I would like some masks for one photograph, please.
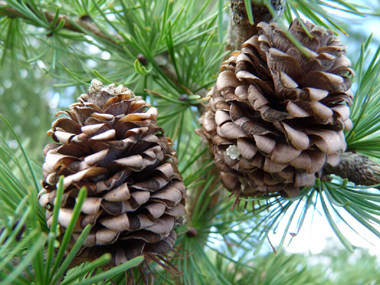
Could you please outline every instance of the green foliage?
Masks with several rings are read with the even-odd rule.
[[[356,248],[354,255],[345,250],[331,244],[325,248],[318,257],[313,258],[319,260],[316,266],[320,268],[328,279],[327,284],[356,284],[360,285],[369,284],[376,284],[380,282],[380,278],[378,274],[379,266],[378,257],[371,255],[368,249],[364,249]]]
[[[304,256],[296,254],[290,255],[281,254],[276,257],[273,253],[262,257],[257,257],[250,262],[257,264],[257,270],[249,272],[249,271],[246,272],[243,270],[239,272],[241,276],[238,280],[239,284],[260,284],[264,285],[275,284],[287,284],[302,285],[311,284],[315,285],[320,284],[329,284],[328,280],[324,275],[322,268],[315,266],[312,267],[307,265],[307,260]]]
[[[0,114],[7,118],[17,134],[22,139],[24,144],[33,145],[35,148],[28,147],[28,153],[42,163],[42,155],[41,150],[47,142],[46,130],[50,127],[52,117],[46,97],[49,92],[54,93],[45,85],[46,79],[42,78],[39,70],[34,70],[29,66],[20,66],[19,71],[16,66],[1,74],[1,79],[2,85],[0,88]],[[0,136],[5,137],[7,131],[4,124],[0,124]],[[9,58],[5,62],[10,65]],[[40,76],[38,79],[36,75]]]
[[[377,284],[380,280],[378,274],[379,266],[378,259],[370,254],[366,249],[356,248],[354,255],[344,249],[338,248],[333,241],[329,241],[329,245],[319,254],[306,256],[298,254],[283,254],[277,255],[270,253],[263,256],[259,256],[246,261],[256,266],[257,270],[253,271],[247,271],[243,269],[238,270],[240,276],[236,280],[234,284],[300,284],[304,285],[308,284],[313,285],[354,284]]]
[[[337,20],[336,14],[334,14],[330,11],[338,11],[362,17],[368,15],[370,11],[370,7],[359,5],[353,2],[334,0],[327,2],[323,3],[323,5],[318,1],[308,1],[288,0],[287,3],[285,13],[286,18],[289,22],[291,12],[293,12],[299,20],[301,13],[317,25],[323,26],[346,34],[346,33],[341,27],[341,23],[344,22],[344,18]],[[327,10],[327,8],[331,10]]]
[[[185,233],[178,237],[178,247],[182,249],[187,258],[177,260],[174,264],[184,273],[179,279],[186,284],[235,284],[231,277],[226,275],[226,268],[230,266],[242,267],[248,270],[254,270],[252,266],[245,263],[243,258],[236,260],[237,253],[243,250],[248,252],[255,243],[254,235],[250,236],[249,240],[238,246],[242,239],[255,223],[250,216],[238,211],[230,211],[234,201],[229,201],[217,202],[216,198],[208,194],[214,179],[210,173],[206,178],[205,183],[201,184],[202,188],[200,195],[196,201],[196,205],[192,213],[189,217],[188,225],[180,227],[179,232]],[[214,191],[221,187],[217,183],[211,191]],[[209,168],[203,169],[207,171]],[[234,228],[233,232],[230,228]],[[206,218],[213,217],[213,219]],[[195,272],[199,274],[192,274]]]
[[[0,5],[0,56],[2,68],[0,75],[0,112],[3,120],[0,124],[0,228],[4,229],[0,235],[0,279],[3,284],[100,284],[126,284],[124,271],[141,263],[141,256],[106,272],[98,268],[109,261],[109,256],[69,269],[70,264],[89,231],[85,229],[71,252],[64,258],[64,253],[75,222],[74,218],[61,241],[57,240],[59,229],[57,221],[59,207],[55,207],[52,226],[47,229],[43,209],[38,206],[37,196],[40,189],[42,149],[47,140],[45,134],[50,125],[53,113],[71,104],[81,91],[85,92],[92,78],[98,78],[105,84],[124,84],[159,110],[158,123],[171,138],[178,155],[178,167],[189,190],[188,213],[184,225],[177,229],[178,237],[176,247],[181,256],[170,260],[183,274],[179,276],[170,276],[156,265],[152,266],[157,284],[366,284],[379,281],[376,273],[379,269],[374,258],[359,250],[360,255],[366,262],[357,261],[347,264],[348,251],[332,251],[321,254],[329,260],[328,267],[323,259],[312,265],[306,257],[299,255],[287,255],[281,248],[300,231],[307,217],[320,210],[343,245],[350,251],[355,250],[348,237],[342,234],[339,221],[351,226],[345,217],[349,215],[378,237],[380,195],[367,187],[358,187],[338,177],[333,177],[332,181],[318,181],[315,187],[304,189],[298,197],[289,199],[274,195],[243,200],[240,204],[229,196],[215,178],[213,161],[206,146],[194,130],[200,127],[197,121],[203,111],[202,98],[215,82],[220,64],[229,52],[224,50],[224,39],[226,32],[227,1],[168,0],[164,1],[99,0],[41,1],[7,0],[8,6]],[[380,160],[379,137],[380,120],[377,108],[379,101],[379,47],[373,56],[369,54],[371,36],[363,45],[355,67],[354,87],[356,91],[351,109],[354,128],[346,134],[348,149],[358,152]],[[345,1],[287,0],[283,19],[290,22],[294,16],[298,18],[306,16],[309,20],[339,32],[349,30],[332,11],[340,11],[348,15],[373,16],[366,7]],[[273,248],[277,254],[263,254],[269,233],[279,232],[281,239]],[[74,211],[77,216],[86,193],[82,190]],[[56,202],[59,206],[63,189],[61,180]],[[275,15],[274,7],[266,0],[261,2]],[[286,29],[285,21],[277,20]],[[59,94],[59,100],[49,100]],[[245,1],[247,6],[256,1]]]
[[[357,82],[357,91],[355,95],[351,113],[351,117],[354,124],[353,129],[347,134],[346,139],[348,148],[364,154],[370,157],[378,159],[380,158],[380,150],[379,145],[380,141],[378,137],[380,130],[380,117],[377,109],[380,99],[380,86],[378,83],[378,79],[380,71],[380,61],[379,56],[380,52],[380,48],[377,49],[367,68],[364,67],[366,58],[368,58],[368,48],[371,42],[372,36],[367,39],[367,41],[361,45],[361,51],[356,66],[356,73],[355,82]]]

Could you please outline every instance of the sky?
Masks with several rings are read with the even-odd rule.
[[[327,220],[319,203],[317,210],[313,216],[312,209],[308,213],[306,219],[298,235],[293,238],[292,242],[288,245],[289,241],[285,242],[285,251],[293,253],[298,253],[315,255],[320,253],[328,244],[332,242],[339,248],[344,248],[344,247],[334,233]],[[339,212],[353,228],[365,238],[364,239],[351,230],[348,226],[334,217],[340,230],[353,246],[359,247],[368,248],[371,255],[376,255],[380,259],[380,239],[361,225],[353,218],[343,210]],[[269,237],[271,241],[274,245],[280,242],[282,236],[283,228],[287,225],[284,222],[278,231],[279,234],[270,234]],[[376,229],[380,232],[380,227],[377,225]],[[290,235],[288,235],[288,240],[290,240]],[[285,217],[284,221],[288,220]],[[292,232],[291,228],[289,232]]]
[[[338,247],[343,247],[331,228],[325,216],[318,213],[324,213],[320,204],[315,214],[309,213],[300,232],[285,249],[287,252],[309,254],[314,255],[320,253],[329,243],[333,242]],[[361,225],[345,211],[341,211],[341,213],[354,229],[369,241],[368,242],[354,232],[346,225],[342,222],[337,222],[339,228],[343,234],[350,242],[354,246],[368,248],[371,255],[376,255],[380,259],[380,239]],[[359,17],[355,17],[339,11],[333,10],[334,15],[339,16],[347,17],[349,22],[352,23],[353,31],[358,31],[367,37],[373,32],[374,38],[373,43],[370,47],[373,54],[380,41],[380,16],[363,18]],[[348,54],[355,63],[357,54],[349,51],[359,49],[359,43],[348,36],[340,35],[341,42],[347,46]],[[348,1],[350,2],[374,8],[380,6],[380,0],[370,0],[366,1]],[[270,234],[269,237],[273,244],[278,244],[282,236],[281,228],[278,235]],[[380,232],[380,226],[374,227]],[[285,227],[286,223],[282,226]]]

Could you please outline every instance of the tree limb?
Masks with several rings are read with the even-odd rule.
[[[99,37],[111,42],[115,42],[102,32],[97,26],[92,23],[92,21],[87,18],[72,18],[65,15],[58,15],[57,25],[63,20],[65,21],[63,28],[69,30],[82,33],[83,31],[74,26],[71,22],[75,23],[82,28]],[[29,18],[27,16],[21,13],[15,9],[11,7],[4,1],[0,1],[0,14],[10,17],[20,17],[25,19]],[[44,11],[44,15],[50,24],[55,18],[55,13]],[[116,38],[121,41],[123,41],[122,37],[116,34],[111,34]]]
[[[70,17],[66,15],[58,15],[57,25],[63,20],[65,21],[63,28],[72,31],[76,32],[83,33],[83,30],[87,31],[89,35],[95,35],[103,39],[112,43],[117,44],[117,43],[114,39],[120,42],[124,42],[124,40],[119,34],[113,33],[109,33],[110,37],[102,32],[93,22],[90,18],[86,17],[77,18],[75,17]],[[174,67],[168,58],[167,54],[162,54],[155,57],[154,59],[161,69],[166,75],[175,85],[181,89],[183,88],[179,81]],[[19,17],[26,19],[29,18],[15,9],[10,7],[8,3],[4,1],[0,1],[0,14],[10,17],[10,18]],[[55,17],[55,13],[44,11],[44,14],[49,23],[52,23]],[[207,90],[204,88],[196,92],[203,97],[207,94]],[[199,89],[199,86],[195,86],[194,89]],[[81,27],[80,30],[77,26]]]
[[[243,43],[254,35],[258,34],[258,29],[257,24],[263,21],[269,22],[274,18],[264,3],[259,3],[263,1],[257,1],[251,0],[252,4],[252,11],[254,23],[252,26],[250,23],[248,17],[246,8],[243,0],[230,0],[230,18],[228,30],[227,34],[226,45],[225,50],[229,50],[232,51],[241,49]],[[282,13],[285,6],[286,0],[271,0],[270,2],[279,17]]]
[[[338,166],[334,167],[328,164],[324,165],[323,172],[325,174],[334,174],[343,178],[346,178],[350,181],[358,185],[373,186],[371,185],[380,184],[380,164],[373,161],[368,158],[368,157],[358,153],[349,152],[345,152],[340,154],[341,160]]]

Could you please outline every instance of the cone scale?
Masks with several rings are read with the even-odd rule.
[[[264,22],[258,24],[261,32],[244,43],[241,51],[234,51],[230,58],[222,64],[221,71],[216,84],[208,94],[209,102],[206,107],[206,112],[201,118],[202,129],[199,133],[208,141],[223,184],[226,189],[240,197],[251,197],[277,193],[286,197],[293,197],[298,195],[304,186],[314,186],[316,178],[320,177],[324,163],[337,165],[340,160],[338,153],[346,150],[346,145],[343,131],[352,129],[352,123],[349,117],[349,106],[352,102],[351,82],[349,77],[353,72],[350,67],[350,61],[345,55],[345,48],[334,35],[332,31],[314,25],[308,22],[304,23],[311,36],[310,38],[297,20],[293,20],[288,31],[297,38],[305,48],[307,57],[293,45],[281,30],[277,23],[268,24]]]
[[[169,139],[164,135],[163,129],[156,125],[157,109],[152,107],[130,90],[122,86],[110,85],[106,87],[99,81],[93,80],[87,94],[83,94],[78,98],[79,102],[71,105],[68,110],[57,114],[65,114],[69,118],[59,118],[54,122],[49,133],[56,143],[49,144],[44,148],[45,161],[43,165],[43,188],[39,196],[40,205],[46,209],[47,226],[51,226],[59,176],[64,176],[64,192],[58,220],[60,226],[61,238],[72,217],[75,200],[81,187],[86,187],[88,194],[81,209],[81,213],[71,238],[67,251],[71,249],[85,227],[91,224],[91,230],[76,258],[77,263],[95,260],[105,253],[111,253],[112,261],[104,267],[116,266],[140,255],[149,256],[160,255],[165,256],[172,248],[176,239],[174,227],[180,223],[185,211],[185,202],[186,188],[176,166],[177,162],[176,154]]]

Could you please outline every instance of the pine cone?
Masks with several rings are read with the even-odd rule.
[[[346,149],[346,145],[343,130],[350,130],[352,126],[348,107],[352,102],[351,82],[349,77],[353,72],[350,68],[350,61],[345,55],[345,48],[334,35],[332,31],[314,25],[308,22],[304,23],[311,37],[303,29],[297,19],[291,23],[289,30],[305,47],[309,57],[305,56],[292,44],[281,30],[277,23],[260,23],[261,34],[251,38],[244,43],[242,50],[233,52],[230,58],[222,64],[221,71],[216,84],[209,93],[209,102],[205,113],[200,121],[203,126],[203,134],[208,140],[215,158],[215,163],[220,172],[221,179],[225,188],[238,196],[259,196],[277,192],[284,196],[295,197],[304,186],[314,186],[316,177],[320,177],[322,168],[326,162],[336,166],[340,161],[337,153]]]
[[[39,197],[40,204],[46,209],[47,225],[51,226],[59,176],[64,175],[64,193],[58,219],[61,230],[61,238],[71,219],[76,198],[81,187],[87,187],[87,196],[85,200],[68,249],[72,247],[86,225],[91,225],[91,230],[76,258],[78,263],[94,260],[105,253],[111,253],[112,261],[104,267],[116,266],[140,255],[144,255],[146,259],[154,259],[155,255],[164,256],[174,245],[176,238],[174,228],[184,214],[185,196],[186,188],[176,166],[177,162],[176,154],[171,146],[171,141],[163,133],[163,129],[156,125],[157,109],[151,106],[126,87],[112,85],[105,87],[99,81],[93,80],[87,94],[81,95],[78,99],[80,103],[71,104],[70,110],[56,114],[64,113],[70,117],[57,119],[52,125],[52,129],[48,132],[58,144],[49,144],[44,148],[45,160],[43,167],[43,188]]]

